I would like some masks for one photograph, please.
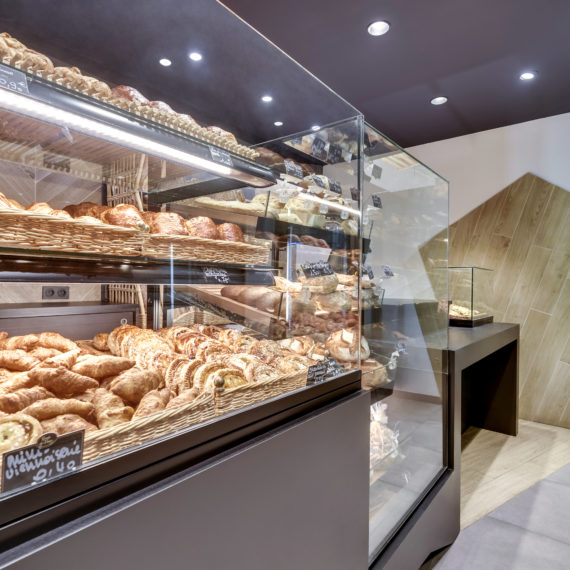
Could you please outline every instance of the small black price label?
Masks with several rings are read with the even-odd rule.
[[[359,189],[355,187],[351,187],[350,190],[351,195],[351,199],[354,201],[359,202],[360,198],[360,193]]]
[[[380,178],[382,174],[382,168],[376,164],[374,164],[372,168],[371,174],[372,178],[379,179],[381,179]]]
[[[322,176],[316,175],[311,175],[311,177],[314,183],[318,186],[322,188],[326,188],[326,184],[325,181]]]
[[[2,456],[2,492],[8,492],[28,485],[40,483],[73,471],[82,465],[83,455],[84,429],[59,436],[53,433],[48,433],[41,436],[36,444],[5,452]]]
[[[301,268],[304,274],[307,279],[317,277],[329,275],[333,275],[334,272],[329,263],[320,261],[320,262],[309,263],[301,265]]]
[[[330,191],[331,191],[338,194],[342,194],[342,188],[339,182],[331,181],[329,179],[329,187]]]
[[[218,268],[207,267],[203,267],[203,271],[204,277],[207,283],[211,283],[212,282],[217,283],[226,284],[230,283],[230,277],[227,270]]]
[[[394,274],[390,267],[386,265],[382,265],[382,270],[386,278],[389,278],[394,276]]]
[[[19,93],[29,94],[29,91],[26,75],[22,72],[0,64],[0,87]]]
[[[381,198],[379,194],[373,194],[372,197],[372,202],[374,207],[377,208],[381,209],[383,207]]]
[[[331,357],[332,358],[327,358],[314,365],[309,367],[308,371],[307,380],[308,384],[313,384],[321,382],[327,379],[335,377],[345,372],[344,368],[336,359]]]
[[[364,275],[368,276],[370,280],[374,279],[374,274],[372,269],[370,265],[362,265],[362,269],[363,275]]]
[[[213,161],[233,168],[233,161],[230,153],[224,150],[213,146],[209,147],[211,157]]]
[[[303,177],[303,171],[302,167],[291,160],[286,159],[284,162],[286,174],[297,178],[302,179]]]
[[[312,154],[318,157],[324,154],[326,143],[323,139],[317,136],[316,136],[311,146],[311,150]]]
[[[333,164],[341,162],[343,153],[342,149],[339,145],[335,144],[330,144],[328,149],[327,158],[329,163]]]

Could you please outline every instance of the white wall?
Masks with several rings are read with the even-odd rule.
[[[558,186],[570,191],[570,113],[559,115],[417,146],[407,149],[410,153],[450,181],[450,223],[454,222],[507,186],[525,173],[530,172]]]

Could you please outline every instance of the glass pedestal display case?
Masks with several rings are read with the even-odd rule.
[[[449,287],[450,295],[449,318],[451,326],[473,327],[493,322],[491,303],[493,296],[493,271],[482,267],[466,266],[462,267],[449,267]]]

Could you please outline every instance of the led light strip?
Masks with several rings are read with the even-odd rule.
[[[157,142],[151,141],[143,137],[126,132],[112,126],[54,107],[50,105],[4,89],[0,89],[0,106],[6,110],[14,112],[62,127],[66,127],[81,133],[123,146],[127,146],[133,150],[147,154],[151,154],[162,159],[168,159],[183,165],[201,169],[230,178],[233,172],[229,167],[204,159]]]

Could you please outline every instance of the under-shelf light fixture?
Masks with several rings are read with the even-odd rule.
[[[227,177],[232,176],[232,170],[226,166],[188,153],[161,143],[156,142],[103,123],[93,120],[11,91],[0,89],[0,105],[3,109],[23,115],[33,119],[51,123],[60,127],[66,127],[86,135],[95,137],[116,144],[128,147],[135,151],[156,156],[165,159],[187,166],[204,170]]]

